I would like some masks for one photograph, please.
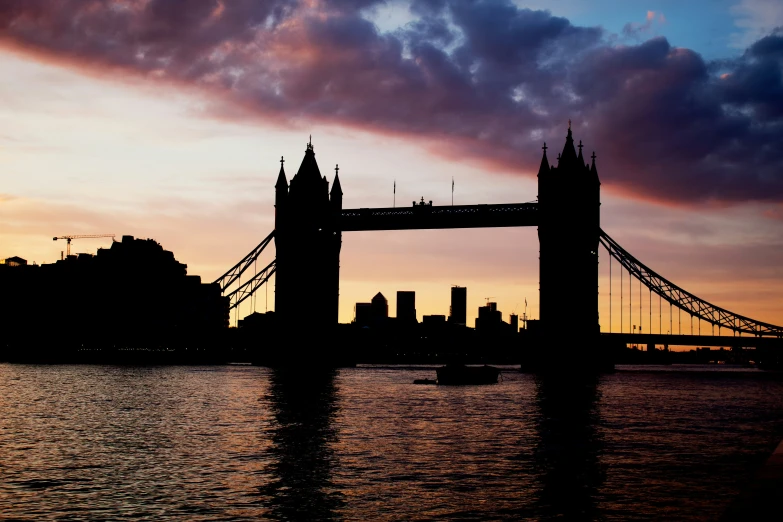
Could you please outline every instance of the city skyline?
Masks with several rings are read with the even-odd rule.
[[[783,316],[783,243],[779,162],[763,151],[781,139],[775,132],[775,100],[760,99],[749,75],[781,37],[768,35],[765,45],[754,45],[766,35],[752,9],[775,5],[762,2],[723,2],[687,37],[682,31],[683,19],[672,3],[660,2],[613,14],[600,30],[580,2],[551,3],[552,12],[525,11],[507,2],[486,2],[507,9],[521,25],[552,28],[551,43],[570,36],[585,38],[597,55],[632,60],[637,72],[655,72],[648,96],[634,99],[640,107],[652,111],[658,98],[704,87],[690,75],[707,75],[706,84],[736,78],[725,100],[754,115],[764,132],[743,135],[737,117],[708,112],[709,107],[669,106],[672,117],[638,126],[644,114],[630,114],[637,119],[617,119],[603,97],[589,99],[605,108],[600,114],[585,103],[564,104],[533,89],[580,85],[574,82],[540,84],[528,78],[516,79],[531,92],[511,94],[519,107],[533,95],[546,115],[515,112],[492,123],[476,114],[475,91],[465,91],[465,106],[451,113],[432,112],[433,118],[464,114],[464,135],[448,132],[448,119],[440,127],[407,125],[366,105],[377,120],[338,116],[281,102],[277,112],[241,97],[247,93],[238,87],[227,91],[184,76],[173,64],[167,82],[146,67],[112,62],[115,57],[92,49],[81,54],[50,35],[34,41],[20,26],[52,28],[66,14],[53,11],[35,18],[23,6],[1,15],[0,69],[6,79],[0,89],[8,103],[0,111],[4,127],[0,160],[5,185],[0,190],[0,257],[17,255],[38,263],[55,261],[63,247],[50,237],[68,234],[109,233],[156,239],[193,273],[211,282],[273,229],[274,184],[281,154],[295,169],[311,133],[321,171],[328,173],[339,163],[346,208],[392,206],[394,184],[398,207],[422,198],[447,206],[455,178],[455,204],[522,202],[536,198],[535,172],[543,141],[559,151],[569,117],[574,121],[575,137],[597,152],[602,183],[602,226],[636,256],[689,291],[732,311],[779,325]],[[354,232],[344,234],[341,271],[340,322],[349,322],[354,303],[381,290],[394,310],[397,289],[416,290],[418,316],[441,313],[449,308],[448,286],[468,286],[468,325],[488,295],[507,313],[527,300],[530,316],[538,304],[538,242],[535,229],[446,231]],[[309,11],[297,6],[286,15],[285,23],[315,24],[313,12],[334,23],[355,23],[364,38],[397,38],[409,45],[426,24],[448,19],[447,28],[470,29],[458,16],[461,2],[449,2],[448,12],[424,12],[424,3],[387,2],[373,10],[353,11],[334,2],[314,2]],[[702,120],[669,137],[671,123],[692,108]],[[710,158],[737,165],[756,174],[703,170]],[[708,44],[711,22],[724,24],[732,20],[723,45]],[[638,78],[613,61],[591,63],[620,78]],[[475,55],[490,64],[491,42],[471,39]],[[454,64],[453,43],[430,44]],[[294,53],[287,63],[301,71],[316,71]],[[95,252],[100,243],[74,242],[75,252]],[[313,93],[313,101],[348,103]],[[404,109],[404,98],[391,98],[389,106]],[[560,60],[564,71],[575,71],[572,60]],[[519,49],[541,50],[520,38]],[[84,33],[74,33],[67,37],[86,44]],[[213,16],[229,20],[230,6]],[[724,72],[714,73],[717,59],[724,59]],[[487,116],[496,115],[497,106],[487,105]],[[419,106],[426,116],[436,105]],[[603,318],[607,309],[605,300],[599,302]],[[329,62],[337,72],[345,63]],[[181,46],[195,43],[182,35]]]

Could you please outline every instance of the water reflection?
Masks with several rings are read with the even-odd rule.
[[[271,373],[268,400],[276,420],[276,426],[272,434],[270,482],[259,489],[263,502],[269,510],[269,517],[282,520],[331,520],[336,518],[335,512],[342,506],[342,496],[334,490],[332,482],[332,471],[335,461],[333,447],[336,437],[333,419],[336,411],[335,371],[307,372],[277,369]]]
[[[597,493],[605,479],[605,471],[598,462],[603,445],[598,426],[599,419],[598,410],[599,395],[597,378],[571,378],[549,376],[536,378],[536,405],[538,409],[536,428],[538,439],[534,453],[534,466],[541,485],[536,510],[544,518],[564,518],[574,520],[591,520],[599,518],[596,499]]]

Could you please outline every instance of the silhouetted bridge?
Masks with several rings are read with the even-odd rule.
[[[624,249],[601,229],[598,238],[613,260],[617,262],[652,293],[678,309],[687,313],[687,317],[703,321],[715,327],[733,332],[734,336],[669,333],[604,333],[629,344],[736,346],[779,346],[778,339],[783,338],[783,327],[754,320],[716,306],[686,291],[653,271]],[[517,204],[442,206],[418,205],[411,207],[344,209],[340,214],[340,231],[364,231],[538,226],[538,204],[530,202]],[[241,276],[252,266],[274,237],[274,230],[254,249],[216,281],[226,290],[239,281],[240,285],[226,295],[231,298],[231,309],[235,308],[271,278],[277,268],[274,260],[241,284]],[[634,311],[629,306],[629,316]],[[627,319],[630,326],[633,317]]]
[[[505,204],[435,206],[423,202],[404,207],[342,209],[342,192],[337,169],[331,193],[315,162],[312,144],[308,144],[302,166],[288,184],[282,164],[276,187],[276,228],[255,248],[217,280],[233,310],[276,274],[276,315],[294,315],[287,299],[292,295],[307,295],[311,306],[327,310],[325,316],[336,323],[339,288],[339,255],[343,232],[360,231],[515,227],[538,227],[540,270],[540,317],[543,326],[556,336],[584,332],[589,336],[598,333],[598,247],[602,245],[609,254],[609,331],[601,334],[629,344],[738,346],[749,347],[783,346],[783,327],[752,319],[712,304],[683,289],[651,269],[613,240],[600,226],[600,189],[594,155],[590,167],[582,160],[581,141],[577,157],[569,128],[566,144],[557,166],[549,165],[545,148],[538,176],[539,194],[536,202]],[[612,332],[614,294],[612,270],[615,263],[619,264],[621,286],[627,273],[629,279],[627,287],[620,286],[620,332]],[[258,258],[274,239],[276,246],[276,258],[258,270]],[[658,334],[653,321],[653,294],[658,297]],[[647,289],[647,318],[642,316],[642,285]],[[638,285],[636,307],[632,298],[631,276]],[[663,303],[669,304],[668,325],[663,322]],[[700,336],[702,322],[709,324],[710,332]],[[568,321],[569,328],[556,327],[562,321]],[[688,322],[683,330],[682,314]],[[585,317],[572,315],[576,309]],[[285,266],[286,274],[280,274],[281,266]],[[640,332],[646,321],[645,333]]]

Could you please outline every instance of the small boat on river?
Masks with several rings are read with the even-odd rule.
[[[468,385],[491,384],[497,383],[500,372],[498,368],[486,365],[477,367],[460,364],[447,364],[447,365],[437,369],[437,383],[440,385]]]

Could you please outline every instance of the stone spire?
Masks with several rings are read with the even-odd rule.
[[[545,142],[542,148],[543,153],[540,166],[538,176],[549,172],[550,168],[547,157],[546,153],[547,147]]]
[[[304,182],[311,182],[315,180],[321,181],[322,177],[316,161],[311,138],[307,144],[304,158],[295,177],[298,179],[297,184],[300,184]]]
[[[596,181],[598,181],[598,176],[596,164],[595,162],[596,156],[595,152],[593,151],[591,158],[592,158],[592,163],[590,168],[590,172]]]
[[[285,160],[282,156],[280,162],[281,166],[277,181],[275,187],[278,190],[284,190],[288,188],[288,185],[284,169],[284,164]]]
[[[571,122],[569,119],[569,123],[566,141],[563,151],[561,155],[558,167],[564,167],[568,168],[577,163],[577,156],[574,145],[571,128]]]
[[[330,192],[330,198],[333,199],[337,197],[341,198],[343,194],[339,178],[339,165],[335,165],[335,175],[334,182],[332,188]]]

